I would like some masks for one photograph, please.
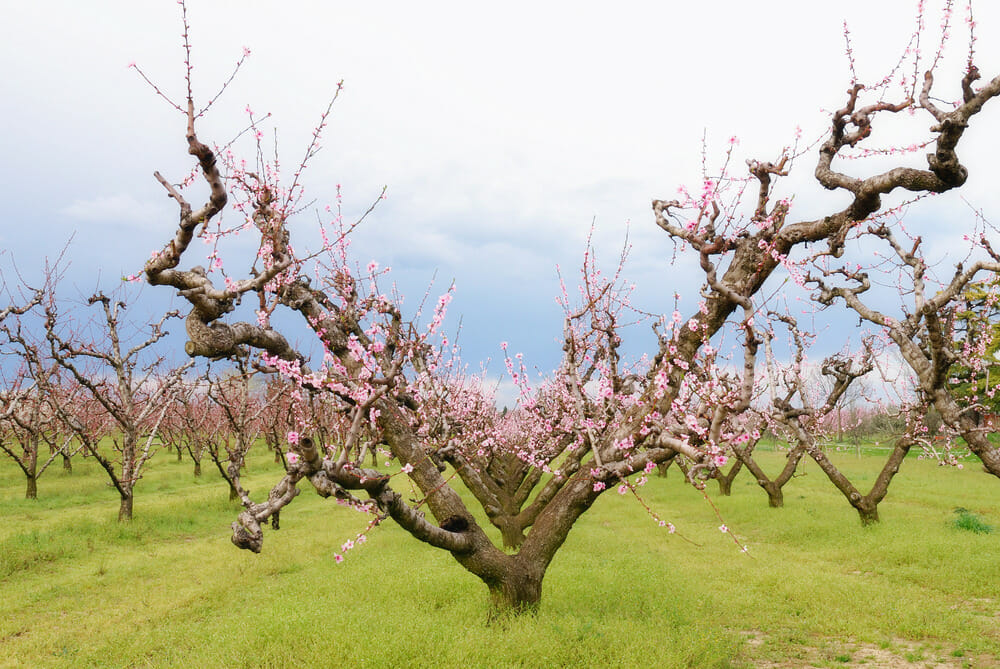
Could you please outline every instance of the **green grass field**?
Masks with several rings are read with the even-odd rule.
[[[581,520],[547,572],[540,614],[488,627],[486,588],[445,554],[420,544],[387,522],[337,565],[332,556],[367,525],[367,517],[320,499],[308,488],[282,515],[282,530],[266,532],[263,554],[254,555],[231,546],[229,526],[237,514],[224,484],[206,468],[202,480],[193,479],[191,466],[161,452],[137,487],[134,522],[117,524],[118,500],[93,463],[77,457],[71,476],[54,468],[39,480],[39,500],[24,501],[24,480],[12,462],[0,460],[0,667],[320,667],[349,666],[372,667],[845,667],[1000,666],[1000,483],[970,461],[962,471],[908,458],[880,508],[882,524],[862,529],[856,513],[811,462],[785,489],[785,509],[768,509],[765,496],[744,473],[736,480],[731,498],[718,497],[713,481],[707,489],[726,523],[750,548],[747,556],[721,531],[713,508],[672,469],[667,478],[652,478],[642,492],[648,504],[695,544],[659,529],[633,497],[607,493]],[[263,449],[251,458],[246,482],[258,499],[279,476]],[[834,455],[862,488],[870,485],[881,461],[852,453]],[[762,454],[771,472],[779,466],[781,453]]]

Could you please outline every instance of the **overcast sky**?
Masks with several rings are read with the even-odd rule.
[[[340,183],[348,216],[364,210],[386,185],[388,197],[355,236],[357,260],[389,265],[415,300],[437,272],[436,292],[457,280],[451,315],[462,316],[466,360],[497,357],[502,339],[545,371],[558,364],[560,324],[556,265],[573,275],[593,221],[600,255],[611,263],[628,231],[634,249],[627,275],[637,282],[640,305],[654,312],[671,312],[676,291],[696,300],[697,274],[669,264],[672,247],[653,222],[650,199],[674,197],[680,184],[699,184],[702,136],[707,136],[708,161],[717,166],[732,135],[738,137],[737,164],[748,158],[776,159],[800,126],[806,138],[815,138],[828,123],[825,111],[843,105],[850,75],[844,50],[843,21],[850,23],[860,78],[877,81],[895,63],[913,28],[916,2],[908,0],[645,2],[298,2],[189,0],[195,92],[203,101],[214,93],[246,46],[253,52],[235,82],[198,128],[203,141],[224,143],[245,126],[245,107],[273,114],[285,165],[296,164],[338,81],[345,81],[320,152],[308,171],[308,194],[321,206],[332,202],[335,185]],[[176,99],[184,94],[180,12],[173,0],[9,1],[1,30],[0,121],[4,160],[0,241],[29,275],[45,255],[54,255],[71,235],[69,285],[85,294],[140,269],[144,259],[170,236],[177,214],[151,173],[179,180],[191,166],[184,145],[184,121],[127,67],[133,61]],[[963,193],[976,206],[996,213],[995,165],[1000,109],[989,109],[970,132],[962,152],[973,174]],[[977,8],[979,65],[987,78],[1000,72],[1000,6],[983,2]],[[914,213],[915,220],[962,227],[972,219],[961,199],[941,199]],[[797,194],[795,214],[813,215],[844,201],[805,185]],[[966,41],[960,6],[952,49],[957,61],[938,78],[954,98]],[[938,37],[939,3],[929,2],[927,51]],[[304,236],[316,215],[306,213],[292,233]],[[799,184],[807,184],[814,161],[799,163]],[[148,287],[141,300],[167,299]]]

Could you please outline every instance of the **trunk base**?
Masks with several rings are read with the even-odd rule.
[[[489,585],[490,601],[490,609],[488,617],[488,621],[492,623],[527,614],[532,615],[537,613],[540,604],[542,577],[521,572],[510,574],[501,582]]]
[[[504,547],[510,549],[518,549],[522,544],[525,537],[522,529],[518,526],[509,522],[508,524],[502,524],[500,528]]]
[[[133,497],[130,496],[126,497],[122,497],[118,518],[118,522],[130,522],[132,519],[133,503]]]
[[[725,496],[731,496],[732,480],[724,477],[718,478],[719,490],[720,495]]]
[[[871,526],[879,523],[880,521],[877,506],[869,509],[857,508],[863,526]]]

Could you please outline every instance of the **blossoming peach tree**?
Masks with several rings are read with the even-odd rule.
[[[688,475],[696,483],[726,461],[729,443],[747,442],[748,387],[758,383],[751,354],[746,372],[734,383],[723,342],[755,350],[754,328],[766,325],[768,285],[777,274],[802,285],[813,279],[795,254],[808,246],[834,259],[843,257],[849,233],[885,208],[882,197],[900,190],[914,194],[939,193],[962,186],[968,175],[957,154],[965,130],[987,102],[1000,93],[1000,76],[975,89],[978,72],[971,64],[961,78],[964,98],[946,112],[931,103],[934,65],[917,81],[919,50],[908,49],[912,69],[901,65],[871,90],[855,80],[818,144],[812,169],[820,187],[841,193],[846,205],[815,216],[795,218],[792,197],[779,195],[779,183],[813,148],[780,150],[773,161],[750,160],[743,175],[729,164],[736,147],[731,145],[724,169],[677,199],[652,201],[654,222],[700,265],[704,278],[698,310],[686,317],[676,310],[652,321],[659,343],[649,356],[629,362],[621,352],[621,327],[635,319],[628,285],[619,272],[602,275],[590,247],[582,265],[579,295],[564,289],[564,357],[558,369],[535,389],[519,357],[507,357],[509,372],[522,391],[518,408],[503,415],[477,380],[464,375],[443,325],[452,291],[445,292],[425,316],[404,313],[383,269],[373,262],[363,266],[348,253],[351,228],[334,208],[320,224],[321,249],[307,253],[294,243],[290,223],[302,206],[301,173],[316,148],[329,111],[323,114],[304,159],[288,177],[262,147],[260,120],[250,114],[250,131],[256,134],[256,157],[245,163],[228,146],[215,146],[198,135],[198,121],[210,106],[199,109],[191,91],[190,45],[185,14],[186,96],[174,105],[185,118],[187,151],[196,161],[195,170],[177,183],[155,174],[180,213],[167,242],[145,264],[144,277],[151,285],[171,287],[188,302],[185,349],[189,356],[215,359],[256,355],[257,365],[294,383],[299,402],[321,395],[331,443],[316,442],[314,427],[306,419],[289,437],[288,469],[264,500],[239,492],[245,508],[233,524],[233,543],[260,552],[266,523],[297,496],[305,481],[319,494],[374,514],[373,524],[389,518],[417,540],[446,552],[488,587],[493,611],[525,611],[537,608],[547,567],[575,524],[603,493],[635,491],[652,468],[682,455],[693,463]],[[835,163],[847,153],[863,159],[877,120],[902,113],[927,113],[934,124],[930,136],[914,145],[931,147],[925,168],[893,165],[859,176],[846,175]],[[299,318],[321,347],[315,356],[297,348],[281,326],[289,313]],[[234,234],[255,234],[257,253],[238,261],[219,253],[220,241]],[[364,465],[374,450],[397,464],[388,468]],[[419,492],[413,504],[398,490],[401,475]],[[252,303],[257,317],[241,319],[234,313],[241,302]],[[196,239],[209,246],[207,264],[198,258]],[[221,214],[230,206],[238,219],[229,225]],[[854,162],[857,174],[867,163]]]

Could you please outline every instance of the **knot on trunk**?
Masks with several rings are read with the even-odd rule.
[[[263,541],[263,532],[261,526],[249,511],[244,511],[232,525],[233,533],[231,540],[233,544],[242,549],[248,549],[255,553],[260,553]]]
[[[452,532],[460,533],[469,530],[469,520],[462,516],[455,515],[447,518],[440,524],[440,528]]]

